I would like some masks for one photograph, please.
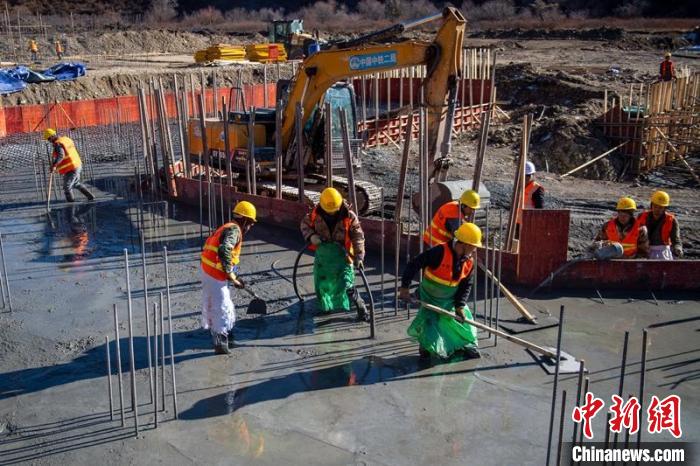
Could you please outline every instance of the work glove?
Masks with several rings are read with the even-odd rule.
[[[412,299],[409,288],[400,287],[399,292],[399,299],[405,302],[410,302],[413,300]]]
[[[241,280],[237,278],[232,278],[231,281],[234,287],[238,289],[244,289],[245,287],[245,283]]]
[[[355,257],[354,260],[354,266],[359,269],[364,269],[363,259],[358,257]]]
[[[683,256],[683,251],[681,247],[679,246],[673,248],[673,256],[677,257],[678,258],[682,258]]]
[[[455,313],[458,319],[459,320],[463,323],[466,318],[466,316],[463,307],[459,307],[455,309]]]
[[[309,239],[310,243],[315,246],[321,245],[322,241],[321,237],[317,234],[312,234]]]

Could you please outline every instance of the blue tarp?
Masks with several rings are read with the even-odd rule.
[[[0,94],[8,94],[21,91],[26,87],[26,83],[22,80],[17,78],[10,70],[4,69],[0,69]]]
[[[86,75],[86,67],[83,63],[77,62],[63,62],[55,65],[43,72],[44,75],[48,76],[52,76],[61,81],[72,80]]]

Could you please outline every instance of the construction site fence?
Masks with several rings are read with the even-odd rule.
[[[629,96],[605,95],[603,114],[599,122],[605,136],[613,140],[615,144],[625,143],[619,150],[627,158],[630,172],[636,174],[645,173],[672,162],[697,150],[700,145],[700,104],[698,100],[700,93],[700,73],[689,73],[673,81],[657,82],[646,87],[642,84],[630,86]]]

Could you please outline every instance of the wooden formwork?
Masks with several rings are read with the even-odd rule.
[[[605,135],[618,143],[626,142],[619,150],[628,160],[628,168],[633,174],[645,173],[684,157],[692,150],[700,145],[700,73],[687,73],[673,81],[653,83],[645,88],[644,84],[631,85],[627,98],[617,95],[609,96],[606,90],[604,101],[604,112],[599,122]]]

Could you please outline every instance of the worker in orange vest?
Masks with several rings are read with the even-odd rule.
[[[664,59],[660,65],[659,77],[659,81],[671,81],[676,78],[676,73],[675,69],[674,64],[671,60],[671,53],[667,52]]]
[[[59,39],[56,39],[55,42],[55,52],[59,61],[62,60],[63,51],[63,47]]]
[[[30,40],[29,45],[29,49],[31,53],[33,62],[38,62],[38,45],[37,41],[34,38]]]
[[[431,304],[455,313],[460,319],[473,319],[467,304],[475,271],[473,254],[477,247],[481,247],[481,231],[477,225],[468,222],[462,224],[454,233],[454,239],[434,247],[418,255],[407,264],[402,276],[399,298],[405,301],[411,301],[409,286],[419,270],[423,269],[423,276],[418,291],[421,302]],[[480,358],[476,328],[466,323],[434,312],[422,306],[407,331],[408,335],[416,339],[419,344],[419,354],[423,359],[435,355],[443,359],[447,359],[457,352],[468,358]]]
[[[533,162],[527,161],[525,165],[525,185],[523,193],[523,209],[544,209],[544,187],[534,180],[536,172],[536,168]],[[518,211],[516,218],[516,231],[519,237],[522,216],[522,212]]]
[[[365,254],[365,242],[364,233],[358,218],[335,188],[329,187],[322,191],[319,204],[301,220],[300,230],[305,240],[310,243],[310,247],[315,253],[313,273],[317,301],[321,312],[330,312],[339,310],[348,311],[352,302],[355,306],[358,321],[369,321],[370,316],[364,301],[354,285],[354,267],[362,268]]]
[[[74,202],[73,189],[77,189],[90,201],[94,200],[94,195],[81,183],[80,178],[82,170],[82,163],[78,152],[72,139],[66,136],[58,136],[56,130],[49,128],[43,132],[44,139],[50,142],[53,147],[53,156],[51,168],[52,172],[56,171],[63,176],[63,188],[67,202]]]
[[[235,309],[228,286],[228,281],[236,288],[241,289],[245,288],[245,284],[238,276],[238,267],[244,236],[257,221],[255,205],[247,201],[240,201],[234,207],[232,221],[221,226],[206,240],[201,255],[202,283],[202,312],[201,323],[203,328],[211,332],[215,354],[229,354],[234,345],[232,332],[236,320]]]
[[[683,258],[683,250],[680,235],[680,230],[678,222],[675,216],[666,210],[670,204],[670,196],[665,191],[655,191],[651,197],[651,209],[642,213],[638,218],[638,222],[648,230],[650,247],[649,258],[654,259],[673,260],[674,256],[678,258]]]
[[[429,247],[441,244],[452,240],[454,233],[464,221],[467,221],[472,218],[475,212],[480,206],[480,197],[477,191],[471,190],[466,190],[461,195],[459,201],[451,201],[444,204],[437,210],[429,226],[423,233],[423,242]]]
[[[635,219],[636,205],[635,201],[629,197],[621,197],[618,201],[616,207],[617,215],[604,223],[594,240],[606,242],[618,243],[622,246],[623,254],[623,258],[629,259],[638,258],[647,258],[649,251],[649,242],[646,227],[641,224]]]

